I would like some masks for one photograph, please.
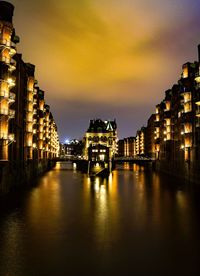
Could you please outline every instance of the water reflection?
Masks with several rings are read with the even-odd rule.
[[[32,190],[30,197],[27,201],[26,209],[27,213],[27,218],[28,222],[34,230],[35,232],[37,228],[41,231],[44,230],[44,232],[47,226],[50,229],[58,227],[61,211],[61,201],[62,203],[61,194],[61,189],[60,180],[57,174],[50,172],[51,173],[43,177],[40,182],[40,186]],[[46,214],[51,214],[51,218]]]
[[[93,178],[84,175],[84,198],[86,202],[85,207],[87,209],[92,207],[95,213],[94,222],[94,231],[95,241],[100,248],[103,246],[104,241],[112,237],[110,236],[116,237],[117,233],[117,228],[112,232],[110,225],[115,226],[118,215],[118,211],[116,202],[117,192],[117,170],[116,172],[111,173],[108,178],[93,177]]]
[[[109,177],[104,179],[97,177],[91,178],[74,170],[72,164],[66,163],[58,163],[55,170],[53,170],[40,179],[38,185],[29,192],[15,198],[10,207],[9,211],[1,211],[0,222],[0,275],[86,275],[131,275],[166,275],[162,272],[164,267],[167,275],[198,275],[196,266],[199,255],[200,207],[198,201],[200,195],[198,191],[193,192],[176,180],[153,172],[147,167],[127,163],[118,167]],[[58,269],[62,269],[63,274],[59,274]]]

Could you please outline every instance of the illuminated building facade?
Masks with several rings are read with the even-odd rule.
[[[155,132],[155,114],[152,114],[149,118],[147,123],[146,134],[146,151],[145,155],[150,158],[154,159],[155,157],[155,140],[154,138],[156,133]]]
[[[5,169],[6,164],[9,164],[9,168],[16,170],[16,175],[20,175],[23,170],[24,174],[31,175],[26,170],[33,169],[37,175],[37,167],[45,167],[48,160],[59,156],[59,142],[56,124],[50,111],[50,107],[45,103],[44,92],[38,86],[35,77],[35,65],[24,62],[21,54],[17,53],[16,46],[20,38],[16,36],[12,21],[14,9],[13,5],[4,1],[0,1],[0,156],[1,172]],[[0,180],[1,185],[2,179]]]
[[[198,161],[200,160],[200,44],[198,47],[199,56],[199,60],[192,63],[188,62],[184,64],[183,63],[181,76],[177,83],[172,86],[172,88],[165,91],[165,96],[161,103],[156,105],[155,114],[152,114],[148,120],[147,127],[142,127],[136,134],[134,156],[146,156],[158,161],[159,166],[164,168],[165,171],[174,171],[175,175],[180,170],[180,174],[184,172],[193,177],[193,175],[199,175],[200,166]],[[119,141],[118,145],[120,156],[130,156],[130,150],[128,138]]]
[[[187,63],[183,65],[181,77],[177,84],[165,92],[165,98],[160,104],[156,106],[155,131],[155,144],[156,158],[159,160],[169,160],[177,164],[183,161],[192,162],[192,163],[199,159],[199,142],[198,138],[199,128],[198,108],[199,90],[198,78],[199,66],[199,62],[195,62],[193,63]]]
[[[142,156],[146,155],[146,128],[144,127],[142,127],[140,131],[139,129],[136,134],[135,149],[135,155],[137,156],[141,156],[142,154]]]
[[[90,123],[89,127],[85,135],[84,140],[84,157],[87,161],[89,157],[89,147],[95,147],[99,145],[103,146],[109,149],[109,160],[112,160],[117,152],[117,125],[115,120],[113,121],[102,121],[101,119],[97,119],[95,120],[91,120]],[[106,152],[104,148],[100,149],[100,147],[98,152],[97,150],[99,149],[94,148],[93,150],[95,151],[101,160],[102,162],[106,157]]]
[[[165,92],[165,97],[157,106],[156,104],[155,114],[152,114],[148,121],[146,130],[142,136],[141,131],[138,131],[136,137],[136,155],[140,155],[144,152],[146,156],[150,157],[157,160],[156,164],[159,169],[179,175],[196,182],[200,180],[199,172],[200,168],[199,162],[200,158],[200,44],[198,47],[199,57],[198,61],[183,64],[181,76],[177,83]],[[146,145],[141,147],[142,144]]]
[[[136,155],[136,138],[134,137],[126,137],[128,138],[120,139],[118,142],[118,147],[117,156],[120,157],[135,157]]]
[[[124,141],[124,156],[127,157],[134,157],[136,154],[136,141],[135,137],[127,137],[129,138],[125,138]]]
[[[13,89],[15,86],[15,79],[12,72],[16,70],[16,63],[13,57],[16,53],[16,43],[19,42],[19,38],[15,34],[15,32],[12,21],[14,9],[14,6],[1,0],[0,5],[0,160],[4,161],[8,161],[8,146],[15,140],[14,134],[10,132],[10,122],[15,116],[15,111],[13,108],[13,104],[15,101],[15,94],[13,93]]]
[[[83,152],[83,142],[76,139],[71,139],[73,140],[68,141],[64,144],[61,144],[60,147],[60,157],[63,158],[69,159],[72,158],[82,158]]]
[[[125,155],[125,139],[120,139],[119,141],[118,139],[117,148],[117,156],[120,157],[124,157]]]
[[[49,120],[49,139],[50,139],[48,143],[49,143],[49,151],[50,155],[49,156],[50,158],[54,158],[59,156],[59,150],[60,152],[59,146],[60,148],[59,138],[57,130],[57,126],[53,117],[52,113],[50,113]]]
[[[24,143],[25,151],[25,160],[32,160],[33,158],[33,100],[34,90],[35,76],[34,78],[35,72],[35,66],[31,64],[27,63],[26,66],[27,79],[27,83],[26,100],[25,108],[26,112],[25,121],[26,126],[25,131],[25,139]]]

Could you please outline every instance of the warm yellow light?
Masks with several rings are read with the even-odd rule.
[[[12,141],[14,141],[14,134],[10,134],[9,136],[9,140]]]
[[[169,111],[171,106],[171,105],[170,101],[167,101],[166,104],[166,110]]]
[[[186,123],[184,126],[184,132],[187,133],[191,133],[192,131],[192,124],[190,123]]]
[[[192,111],[192,106],[191,102],[186,102],[184,105],[184,112],[186,113]]]
[[[14,86],[15,85],[15,81],[11,78],[9,78],[8,77],[7,82],[9,85],[10,86]]]
[[[166,126],[170,126],[171,121],[168,117],[168,119],[166,119]]]
[[[183,69],[182,77],[185,78],[189,77],[188,76],[188,67],[186,66],[184,66]]]
[[[195,81],[198,83],[200,83],[200,76],[199,76],[195,78]]]

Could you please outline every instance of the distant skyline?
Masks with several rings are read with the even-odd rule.
[[[42,90],[46,91],[46,100],[50,105],[56,121],[61,141],[68,139],[81,138],[88,127],[90,119],[96,118],[109,119],[117,119],[119,137],[134,136],[138,128],[146,124],[148,118],[155,110],[155,105],[163,99],[165,90],[169,89],[180,77],[182,64],[188,61],[192,62],[198,58],[197,46],[200,42],[200,19],[199,15],[200,5],[200,0],[170,0],[166,1],[150,0],[146,1],[142,0],[77,0],[48,0],[39,1],[11,0],[10,2],[15,5],[14,25],[21,40],[18,46],[18,52],[23,54],[23,59],[36,65],[36,77]]]

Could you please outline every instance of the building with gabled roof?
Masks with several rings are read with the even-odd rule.
[[[117,151],[117,127],[116,120],[112,121],[108,120],[104,121],[100,119],[93,119],[95,120],[90,120],[89,128],[85,134],[84,139],[84,158],[88,160],[89,156],[89,146],[91,151],[91,147],[96,147],[97,145],[101,145],[109,149],[109,159],[112,160]],[[102,162],[104,158],[102,154],[101,156]]]

